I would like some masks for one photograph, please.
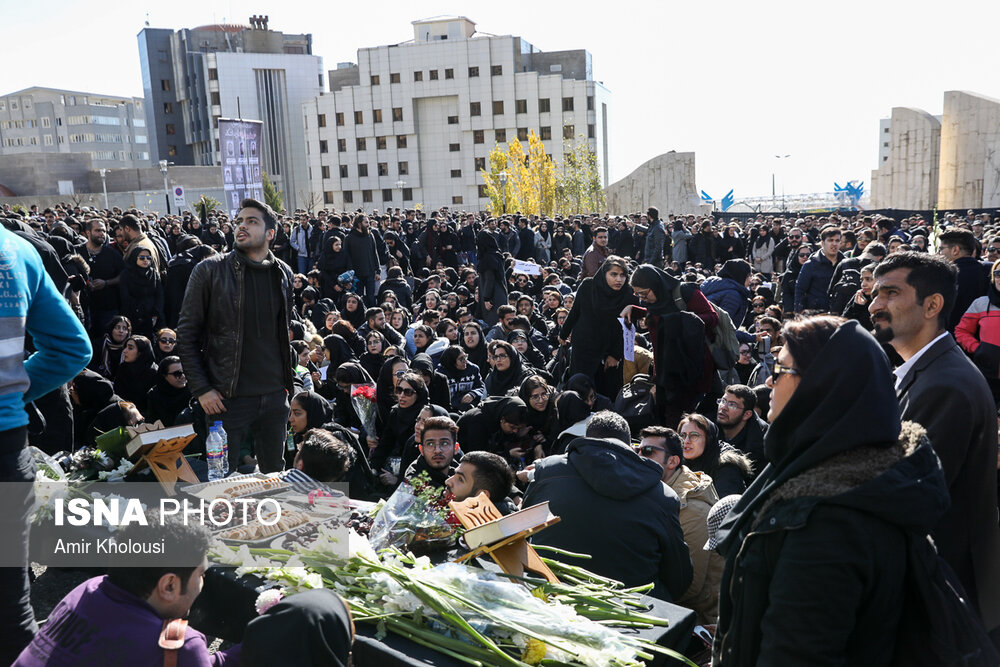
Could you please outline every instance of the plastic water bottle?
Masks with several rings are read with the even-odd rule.
[[[215,481],[224,478],[228,472],[228,455],[227,436],[221,421],[216,421],[210,430],[206,443],[206,455],[208,466],[208,475],[209,481]]]

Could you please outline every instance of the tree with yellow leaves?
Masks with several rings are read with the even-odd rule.
[[[501,145],[497,145],[491,150],[489,158],[489,170],[483,170],[482,175],[490,202],[488,208],[492,215],[517,212],[526,215],[551,215],[555,208],[556,179],[554,165],[544,150],[544,146],[533,130],[529,135],[529,149],[527,155],[520,140],[509,142],[505,150]],[[507,173],[506,188],[502,184],[501,173]]]
[[[569,215],[601,211],[605,205],[605,198],[596,154],[584,137],[580,134],[575,141],[564,143],[563,158],[560,175],[555,188],[556,209],[560,214]]]

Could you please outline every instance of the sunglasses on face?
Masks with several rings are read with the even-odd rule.
[[[180,370],[181,371],[177,371],[168,373],[168,375],[172,376],[177,379],[179,379],[185,377],[185,375],[184,371]]]
[[[140,255],[136,258],[140,261],[151,261],[153,257],[146,255]]]
[[[415,390],[409,387],[397,387],[394,393],[398,396],[413,396],[417,393]]]
[[[405,370],[398,370],[393,373],[394,377],[398,378],[403,376],[406,372]]]
[[[800,375],[799,371],[793,368],[785,366],[775,361],[771,375],[772,383],[776,383],[781,375],[787,374],[790,375]]]
[[[633,447],[635,452],[642,456],[647,457],[651,457],[656,452],[662,452],[666,450],[663,448],[651,445],[637,445]]]
[[[174,344],[176,343],[176,339],[172,338],[161,338],[160,337],[159,342],[167,344]]]

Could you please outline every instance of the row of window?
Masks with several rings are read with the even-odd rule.
[[[491,76],[501,76],[503,73],[503,65],[491,65],[490,70]],[[467,69],[469,78],[474,78],[479,77],[480,70],[479,66],[471,66]],[[454,68],[447,68],[443,70],[443,78],[447,80],[455,78]],[[415,70],[413,73],[413,81],[419,82],[424,80],[424,70]],[[435,69],[427,70],[428,76],[428,80],[439,80],[439,70]],[[400,73],[389,73],[389,81],[391,84],[396,83],[400,83],[401,79]],[[380,75],[375,74],[370,76],[370,85],[376,86],[380,85]]]
[[[507,141],[507,129],[498,129],[493,131],[495,143],[503,143]],[[540,126],[538,135],[541,140],[552,140],[551,126]],[[575,138],[575,125],[563,125],[563,139],[571,140]],[[473,144],[485,144],[485,130],[473,130]],[[375,141],[376,150],[387,150],[387,136],[376,136]],[[355,138],[355,147],[357,151],[364,151],[368,149],[366,137]],[[521,128],[516,129],[516,136],[519,141],[528,141],[529,133],[529,128]],[[396,140],[396,149],[407,148],[407,135],[397,135]],[[347,138],[337,139],[337,149],[339,153],[347,152]],[[319,153],[324,154],[329,152],[329,140],[319,140]],[[596,135],[596,129],[594,124],[588,124],[587,139],[593,139]],[[462,149],[460,143],[450,143],[449,152],[458,152]]]
[[[138,160],[143,161],[149,159],[149,152],[140,152],[134,153],[130,152],[100,151],[94,151],[89,154],[96,160]]]
[[[387,136],[375,137],[375,148],[379,150],[383,150],[387,148]],[[407,147],[407,135],[398,135],[395,138],[396,149],[402,149]],[[359,151],[367,150],[367,138],[356,138],[356,149]],[[347,152],[347,147],[346,139],[337,139],[338,152]],[[320,153],[328,153],[329,149],[327,140],[320,140]]]
[[[528,114],[527,99],[515,99],[515,114]],[[501,115],[505,113],[505,105],[503,100],[494,100],[492,104],[492,115]],[[540,98],[538,101],[539,113],[551,112],[551,98]],[[562,111],[567,112],[574,111],[574,97],[562,97]],[[482,102],[471,102],[470,107],[470,116],[482,116]],[[402,107],[394,107],[392,111],[392,122],[400,122],[404,119]],[[383,114],[381,109],[373,109],[372,114],[372,123],[383,123]],[[364,110],[355,110],[354,115],[354,125],[364,124]],[[345,125],[345,112],[335,112],[335,124],[340,127]],[[326,114],[318,114],[317,119],[318,128],[327,127]],[[594,107],[593,96],[587,96],[587,110],[592,111]],[[458,116],[448,116],[448,124],[458,124]]]
[[[393,189],[381,189],[382,203],[390,203],[394,201],[393,196]],[[362,203],[373,203],[373,190],[361,190],[360,193]],[[356,194],[352,191],[342,191],[343,203],[347,204],[354,203]],[[413,200],[412,188],[402,188],[402,201],[404,202]],[[324,203],[328,205],[335,203],[334,198],[335,193],[332,191],[324,191]],[[451,199],[452,205],[462,205],[465,201],[462,195],[454,195]],[[487,198],[486,186],[480,185],[478,191],[478,196],[481,200]]]
[[[69,134],[69,143],[91,143],[95,142],[106,143],[123,143],[123,136],[116,134],[88,133]],[[143,136],[141,142],[137,136],[137,143],[145,143],[147,138]],[[124,143],[128,143],[126,136]]]

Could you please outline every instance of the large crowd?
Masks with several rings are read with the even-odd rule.
[[[277,213],[249,199],[232,219],[220,210],[176,215],[64,205],[26,211],[0,207],[4,256],[14,235],[30,244],[91,345],[86,367],[57,387],[27,395],[26,413],[0,428],[27,425],[27,441],[50,455],[73,453],[118,426],[195,424],[192,453],[202,453],[208,424],[223,421],[231,473],[297,468],[320,482],[348,482],[354,499],[387,498],[405,479],[424,474],[459,500],[485,491],[504,514],[546,500],[561,522],[535,536],[535,542],[593,556],[586,567],[633,587],[653,582],[656,596],[692,609],[714,635],[714,664],[898,664],[900,646],[917,646],[928,631],[908,619],[908,556],[928,534],[976,620],[1000,646],[1000,454],[997,435],[1000,393],[1000,228],[987,213],[896,220],[857,212],[726,220],[718,215],[661,215],[656,208],[627,215],[535,216],[416,210]],[[8,646],[12,660],[35,632],[29,609],[22,617],[6,614]],[[353,396],[361,384],[375,386],[375,413],[366,415]],[[25,390],[4,375],[2,393]],[[18,665],[43,664],[28,649]]]

